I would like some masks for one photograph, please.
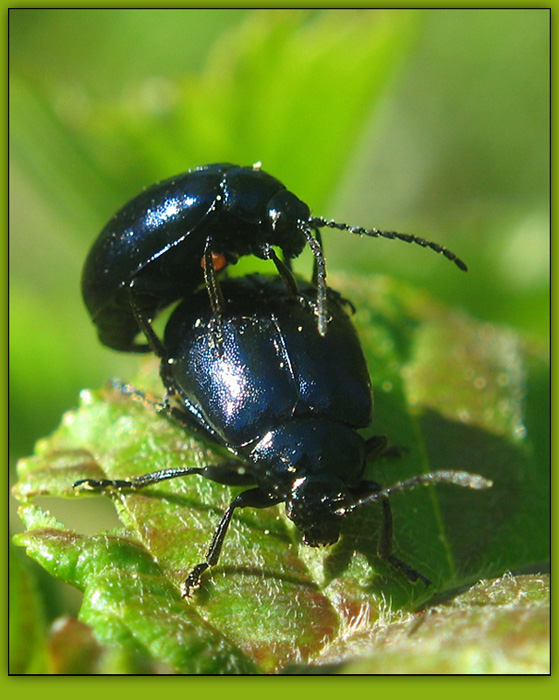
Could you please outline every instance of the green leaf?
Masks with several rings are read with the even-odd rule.
[[[393,441],[410,447],[410,456],[398,469],[398,478],[437,469],[457,469],[479,473],[495,482],[492,490],[480,493],[440,486],[431,507],[442,529],[449,581],[444,586],[461,585],[464,572],[490,576],[512,569],[539,567],[549,561],[549,449],[549,359],[547,346],[522,337],[510,329],[478,322],[462,312],[447,309],[428,296],[380,276],[366,285],[346,277],[338,285],[364,314],[359,328],[364,348],[381,347],[388,357],[379,358],[378,350],[369,355],[369,367],[375,388],[375,431],[386,433]],[[398,528],[398,534],[409,528],[414,540],[429,541],[428,521],[420,513]],[[417,547],[400,539],[399,546],[412,561]],[[392,481],[392,471],[381,471],[378,477],[383,483]],[[408,503],[425,497],[414,493],[399,496]],[[405,401],[405,411],[397,404]],[[427,568],[427,575],[438,575]]]
[[[43,603],[34,577],[29,565],[29,560],[10,543],[9,554],[9,579],[10,595],[9,599],[10,633],[9,642],[10,654],[9,667],[10,673],[18,674],[27,673],[44,673],[49,671],[46,647],[47,643],[47,628]]]
[[[341,640],[326,648],[318,661],[318,669],[348,674],[550,674],[550,588],[548,576],[513,576],[509,574],[491,581],[483,581],[446,603],[433,606],[426,613],[389,614],[372,628],[365,623],[353,629]],[[345,663],[339,659],[352,659]]]
[[[35,506],[24,506],[19,510],[29,532],[16,536],[16,542],[26,547],[28,553],[52,574],[84,591],[84,599],[79,617],[94,629],[99,642],[112,646],[117,646],[136,656],[150,658],[177,672],[186,673],[248,673],[254,668],[245,656],[230,645],[197,614],[192,607],[186,607],[153,558],[139,542],[133,540],[124,533],[115,532],[88,537],[69,531],[53,517]]]
[[[222,455],[192,437],[151,406],[113,388],[82,392],[80,408],[67,413],[58,431],[38,444],[35,456],[20,462],[16,492],[27,529],[16,541],[51,574],[85,591],[80,620],[90,626],[101,645],[125,651],[149,665],[183,673],[274,672],[298,664],[344,663],[361,654],[344,642],[350,629],[373,635],[390,610],[418,610],[432,598],[507,571],[544,566],[549,554],[548,471],[548,364],[544,351],[506,329],[477,323],[462,313],[450,310],[417,291],[385,278],[331,277],[331,282],[356,304],[355,321],[367,356],[375,390],[375,417],[369,434],[387,434],[392,443],[408,448],[403,457],[371,464],[367,476],[387,485],[413,475],[440,469],[465,469],[493,479],[493,489],[479,492],[446,485],[395,495],[392,499],[395,521],[395,553],[434,581],[432,588],[412,583],[375,555],[381,513],[373,505],[347,517],[341,540],[331,548],[306,548],[281,507],[236,512],[219,561],[190,601],[180,599],[180,585],[193,566],[202,560],[220,516],[237,490],[195,476],[164,482],[135,493],[114,493],[113,500],[124,528],[87,536],[71,530],[31,502],[40,496],[71,496],[78,506],[86,498],[71,488],[76,479],[125,478],[164,468],[217,463]],[[161,390],[155,363],[150,361],[136,385],[155,394]]]

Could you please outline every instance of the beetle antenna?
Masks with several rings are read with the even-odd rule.
[[[480,490],[491,488],[494,482],[480,475],[462,471],[437,471],[429,473],[417,475],[406,480],[397,483],[389,487],[383,488],[367,496],[348,507],[341,508],[338,512],[341,516],[364,505],[381,500],[396,493],[413,489],[423,485],[431,485],[441,483],[453,484],[465,488]]]
[[[339,223],[333,220],[327,220],[321,217],[313,217],[309,219],[308,223],[311,228],[318,228],[327,227],[346,231],[358,235],[364,235],[372,237],[381,237],[391,239],[397,239],[409,243],[414,243],[424,247],[429,248],[437,253],[442,254],[448,259],[456,264],[462,271],[467,271],[467,265],[456,255],[451,251],[441,245],[414,235],[376,229],[366,229],[361,227],[348,225],[343,223]]]
[[[208,236],[206,242],[202,259],[203,263],[203,271],[205,283],[213,313],[217,316],[222,313],[225,307],[225,303],[221,289],[214,266],[212,250],[213,241],[211,236]]]
[[[323,250],[320,241],[314,237],[311,229],[306,222],[301,222],[300,227],[304,234],[310,247],[315,259],[315,271],[313,274],[313,280],[317,287],[317,305],[318,327],[319,334],[322,336],[326,335],[328,319],[327,302],[326,268]]]

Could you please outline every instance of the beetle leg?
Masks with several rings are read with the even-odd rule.
[[[187,468],[183,467],[163,469],[126,480],[112,480],[104,479],[100,480],[90,479],[79,480],[73,484],[73,488],[79,487],[83,490],[92,491],[98,491],[111,490],[118,491],[126,489],[137,490],[163,481],[195,474],[225,485],[241,485],[254,483],[252,476],[244,472],[242,464],[236,460],[227,460],[222,463],[200,467]]]
[[[214,465],[208,465],[202,469],[202,476],[215,482],[220,484],[232,486],[253,485],[255,482],[253,476],[247,472],[243,463],[235,459],[230,459]]]
[[[382,558],[388,561],[396,568],[403,572],[410,581],[415,582],[421,579],[426,586],[431,585],[431,581],[424,576],[409,565],[401,560],[392,553],[393,533],[393,521],[389,498],[380,494],[383,490],[379,483],[372,481],[362,481],[359,485],[351,490],[351,492],[356,504],[366,500],[374,494],[378,494],[378,498],[381,502],[383,511],[381,528],[378,545],[378,555]],[[371,441],[377,440],[386,446],[386,439],[383,435],[377,438],[371,438]]]
[[[277,504],[279,500],[271,498],[256,488],[241,493],[234,499],[224,513],[213,535],[206,557],[205,561],[194,567],[184,582],[181,588],[181,593],[183,597],[190,597],[191,590],[199,586],[203,574],[208,568],[217,564],[232,516],[236,508],[244,507],[265,508]]]
[[[156,334],[151,325],[150,319],[146,317],[137,304],[134,292],[134,288],[135,280],[132,280],[128,288],[129,303],[136,321],[140,330],[145,336],[151,349],[158,357],[162,358],[166,355],[164,347],[161,341]]]
[[[268,246],[266,253],[267,257],[273,261],[279,274],[288,290],[295,296],[299,296],[299,292],[298,287],[290,266],[286,261],[281,260],[271,246]]]
[[[127,480],[112,480],[104,479],[100,480],[90,479],[79,480],[73,484],[73,488],[79,487],[83,490],[94,491],[113,490],[118,491],[126,489],[137,490],[144,488],[146,486],[158,483],[162,481],[188,475],[195,474],[204,475],[204,468],[169,468],[160,470]]]
[[[213,240],[211,236],[207,236],[203,259],[203,270],[205,283],[213,313],[217,316],[222,313],[225,307],[225,303],[219,282],[216,275],[213,256]]]
[[[319,270],[318,261],[317,257],[314,257],[313,265],[312,278],[312,283],[317,287],[319,283]],[[322,236],[320,231],[318,228],[314,230],[315,234],[315,237],[319,244],[323,254],[324,254],[324,249]]]
[[[367,457],[367,460],[375,460],[381,457],[385,452],[387,448],[388,444],[388,440],[386,436],[382,435],[383,436],[373,436],[365,441],[365,449]]]
[[[113,379],[108,382],[113,389],[123,395],[131,397],[134,402],[139,403],[148,408],[153,408],[158,413],[166,413],[170,411],[171,409],[167,395],[162,399],[158,399],[147,394],[131,384],[115,379]]]
[[[388,446],[388,440],[386,436],[382,435],[383,436],[373,436],[366,440],[365,447],[368,462],[369,461],[373,461],[382,457],[389,458],[396,458],[401,457],[403,453],[409,452],[409,448],[392,445]]]
[[[453,484],[465,488],[480,490],[492,487],[493,482],[477,474],[460,471],[442,471],[416,475],[407,480],[398,482],[390,487],[382,488],[373,482],[362,482],[359,486],[360,494],[354,489],[356,499],[353,504],[342,509],[342,514],[344,515],[360,507],[381,500],[383,508],[383,524],[379,544],[379,554],[405,573],[412,582],[420,579],[427,585],[432,584],[428,579],[392,554],[392,516],[388,499],[389,495],[422,486],[443,483]]]
[[[426,586],[430,586],[432,582],[419,572],[406,563],[401,560],[392,553],[393,531],[393,519],[389,499],[383,496],[382,501],[383,515],[382,524],[378,547],[378,555],[390,562],[394,567],[401,570],[412,583],[421,580]]]
[[[325,336],[328,315],[326,305],[326,297],[329,291],[326,287],[324,283],[320,282],[318,258],[315,256],[313,271],[312,282],[318,289],[318,299],[316,304],[299,291],[296,280],[292,272],[290,259],[281,260],[270,245],[266,253],[267,257],[273,261],[279,274],[288,290],[295,296],[299,298],[304,305],[310,306],[318,317],[318,324],[320,335]],[[320,250],[321,240],[319,232],[317,229],[317,237]],[[321,302],[323,286],[324,288],[324,300]],[[351,302],[348,302],[353,309],[354,312],[355,310]]]
[[[313,273],[313,279],[317,288],[317,304],[318,330],[321,337],[326,335],[328,319],[327,302],[326,269],[324,256],[319,237],[314,237],[310,228],[306,227],[302,229],[307,239],[309,245],[314,256],[315,271]]]

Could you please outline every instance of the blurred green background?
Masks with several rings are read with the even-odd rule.
[[[31,453],[35,441],[55,428],[63,412],[75,405],[81,388],[101,386],[108,377],[134,377],[139,360],[100,347],[78,291],[81,267],[91,243],[110,216],[142,187],[200,164],[229,160],[246,166],[258,161],[310,205],[312,213],[350,223],[415,233],[446,245],[468,262],[467,276],[435,254],[392,241],[362,240],[341,232],[324,232],[329,268],[364,274],[381,273],[404,279],[481,319],[509,325],[539,339],[549,338],[549,12],[545,10],[284,10],[11,10],[9,16],[10,56],[10,344],[11,453],[14,458]]]

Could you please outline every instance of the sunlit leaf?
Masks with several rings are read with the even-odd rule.
[[[494,488],[479,492],[443,484],[393,496],[396,554],[434,581],[432,588],[410,582],[375,554],[381,513],[373,505],[347,517],[341,540],[331,548],[313,549],[305,546],[280,507],[236,513],[219,562],[189,602],[180,598],[180,585],[192,567],[202,561],[212,533],[235,491],[196,476],[161,483],[138,493],[115,493],[114,503],[124,528],[87,536],[71,530],[31,503],[40,496],[67,496],[83,502],[71,485],[80,478],[124,478],[163,468],[216,463],[221,454],[198,441],[152,407],[112,388],[82,392],[80,408],[67,413],[58,431],[38,444],[35,456],[20,462],[16,496],[24,503],[21,513],[28,530],[16,540],[51,574],[85,591],[80,619],[92,627],[99,641],[141,654],[177,672],[269,672],[312,662],[341,642],[349,626],[371,631],[388,604],[395,610],[416,610],[434,596],[513,570],[545,566],[549,553],[547,410],[548,363],[543,350],[505,329],[478,323],[461,313],[450,310],[417,291],[381,277],[364,279],[337,276],[330,279],[356,304],[355,322],[363,343],[375,389],[375,417],[369,434],[386,434],[391,442],[406,449],[402,457],[370,465],[368,476],[387,485],[416,474],[444,468],[473,471],[493,480]],[[153,361],[136,382],[153,393],[160,387]],[[356,653],[349,647],[336,661],[346,661]]]

